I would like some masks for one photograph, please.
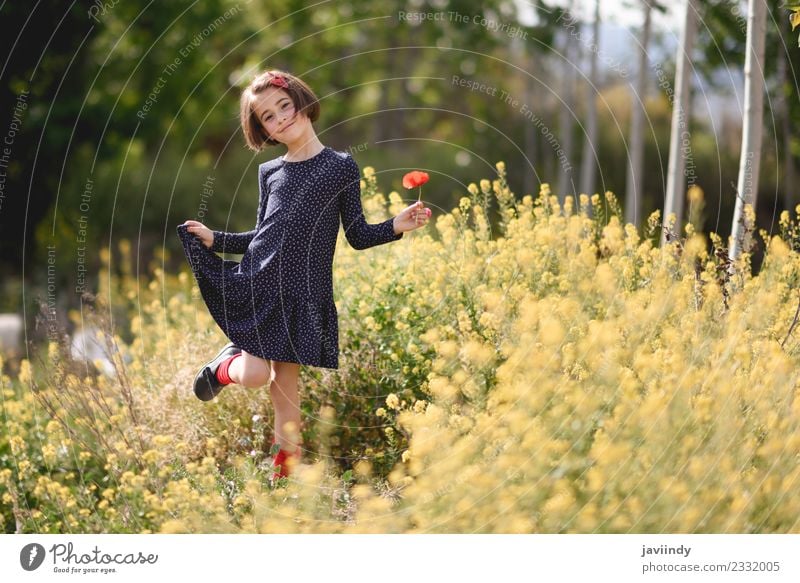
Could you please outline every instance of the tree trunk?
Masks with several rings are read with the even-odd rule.
[[[632,100],[630,132],[629,136],[630,158],[627,177],[625,204],[625,222],[635,224],[638,229],[641,212],[642,179],[644,155],[644,127],[645,99],[648,64],[647,56],[649,43],[651,24],[652,6],[650,0],[643,0],[644,14],[644,22],[641,36],[638,73],[636,87]]]
[[[674,213],[676,218],[674,230],[678,238],[683,234],[681,229],[686,187],[686,178],[685,173],[687,158],[691,153],[690,144],[691,92],[691,55],[696,34],[697,20],[697,0],[686,0],[683,29],[676,59],[676,69],[670,137],[669,157],[664,209],[662,219],[662,225],[667,226],[670,213]],[[661,246],[667,242],[666,229],[661,230]]]
[[[764,77],[763,73],[766,11],[766,0],[748,0],[748,12],[746,54],[744,73],[745,78],[744,97],[744,117],[740,163],[735,206],[730,244],[729,257],[735,261],[744,247],[744,206],[750,203],[756,209],[760,163],[762,132]]]
[[[558,140],[553,146],[560,145],[561,153],[556,146],[553,154],[558,163],[559,180],[556,193],[561,206],[568,195],[573,195],[576,188],[572,166],[573,134],[574,126],[573,122],[575,98],[574,94],[576,85],[575,73],[579,56],[578,44],[568,32],[564,31],[563,55],[565,60],[560,95],[562,101],[560,114]],[[574,14],[573,10],[575,2],[570,3],[570,14]]]
[[[600,0],[595,1],[595,13],[593,27],[593,34],[594,50],[590,50],[590,85],[588,89],[586,128],[586,140],[584,146],[581,171],[581,183],[580,192],[591,196],[595,191],[597,135],[597,117],[596,98],[598,80],[599,27],[600,23]]]
[[[795,200],[793,196],[794,174],[794,163],[791,148],[791,133],[790,129],[792,126],[786,88],[788,79],[787,70],[787,62],[789,58],[785,51],[779,50],[778,54],[777,73],[778,77],[777,84],[776,109],[781,128],[783,147],[783,154],[782,185],[784,209],[794,213]]]
[[[524,163],[523,176],[523,193],[529,193],[535,198],[538,193],[538,184],[542,182],[542,177],[537,174],[537,166],[542,169],[539,159],[538,142],[539,129],[531,120],[526,120],[523,127],[524,145],[524,152],[527,159]],[[524,63],[528,71],[540,71],[539,64],[536,51],[526,51],[523,44],[517,36],[512,42],[515,58],[519,58],[519,63]],[[537,94],[537,81],[527,75],[523,76],[524,102],[530,108],[540,104]]]

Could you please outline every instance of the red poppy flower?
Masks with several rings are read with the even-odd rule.
[[[408,189],[416,187],[420,187],[418,200],[421,200],[421,186],[428,181],[429,177],[427,173],[420,171],[413,171],[404,175],[402,182],[403,186]]]
[[[402,183],[405,188],[409,189],[420,186],[425,183],[429,180],[429,176],[427,173],[420,171],[413,171],[404,175]]]

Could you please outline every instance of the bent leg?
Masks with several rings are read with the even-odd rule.
[[[250,354],[242,349],[242,356],[237,358],[232,362],[228,371],[228,375],[234,383],[250,388],[256,388],[268,383],[272,376],[272,370],[271,361]]]

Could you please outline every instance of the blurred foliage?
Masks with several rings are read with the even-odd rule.
[[[0,222],[0,259],[9,274],[21,275],[23,259],[29,283],[42,287],[48,246],[56,249],[57,287],[68,306],[77,306],[75,285],[81,215],[85,216],[89,289],[98,289],[99,249],[108,248],[121,236],[130,239],[142,266],[162,248],[180,250],[173,226],[191,217],[230,231],[250,229],[254,221],[257,163],[284,153],[282,147],[255,154],[246,150],[239,129],[238,102],[241,89],[253,74],[267,67],[285,68],[307,80],[322,99],[322,115],[315,128],[323,143],[352,152],[359,164],[383,168],[381,180],[405,195],[399,180],[406,171],[421,167],[434,173],[425,201],[434,208],[452,207],[472,173],[490,168],[486,157],[498,156],[530,171],[511,178],[513,191],[533,195],[539,184],[529,177],[556,177],[560,103],[552,83],[564,75],[564,59],[552,48],[556,39],[586,31],[591,15],[578,13],[574,30],[564,24],[574,16],[560,6],[540,1],[523,5],[504,1],[450,0],[410,4],[396,0],[367,3],[329,2],[312,8],[296,0],[288,3],[209,0],[201,5],[184,0],[151,6],[140,1],[66,8],[52,0],[43,0],[35,8],[6,2],[0,10],[1,42],[11,60],[0,84],[1,111],[10,116],[23,90],[31,91],[13,151]],[[603,190],[620,190],[625,181],[627,121],[630,109],[629,83],[606,69],[596,99],[600,112],[600,147],[596,148]],[[714,83],[724,62],[740,68],[744,34],[732,0],[715,0],[703,4],[701,35],[695,61],[704,80]],[[718,203],[720,225],[734,210],[729,184],[739,160],[728,151],[738,139],[734,119],[715,136],[700,122],[693,131],[695,167],[704,169],[699,183]],[[667,162],[669,101],[664,90],[648,102],[647,168],[644,216],[661,205]],[[779,20],[787,30],[769,29],[767,68],[775,94],[793,95],[793,76],[775,87],[774,64],[789,32],[787,18]],[[587,87],[578,86],[573,143],[582,145]],[[204,181],[214,177],[214,194],[205,217],[197,217]],[[788,187],[771,172],[763,172],[762,190]],[[40,51],[25,51],[20,41],[53,37]],[[430,20],[401,18],[402,13],[438,13],[445,18]],[[462,79],[495,88],[494,95],[458,83]],[[89,180],[93,190],[85,213],[80,206]],[[787,131],[778,119],[768,125],[777,137]],[[789,56],[789,71],[800,69],[796,50]],[[795,118],[800,100],[791,99],[789,117]],[[779,157],[766,146],[765,166]],[[800,143],[792,136],[793,151],[800,154]],[[179,268],[179,261],[163,266],[170,271]],[[671,82],[670,61],[662,66]],[[547,141],[548,130],[556,134],[557,142]],[[522,104],[541,124],[523,113]],[[756,216],[769,217],[765,207]]]

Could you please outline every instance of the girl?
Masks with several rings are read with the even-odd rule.
[[[257,388],[268,382],[275,411],[275,442],[281,446],[272,464],[281,470],[272,477],[287,476],[289,466],[301,458],[300,417],[297,384],[300,365],[338,369],[338,314],[333,300],[332,265],[340,218],[349,244],[359,250],[401,239],[403,234],[426,224],[432,212],[418,201],[394,217],[378,224],[366,224],[360,198],[360,169],[351,155],[322,145],[311,124],[319,118],[320,105],[314,92],[299,78],[277,69],[259,74],[241,94],[240,121],[248,148],[258,152],[271,145],[286,144],[288,153],[259,165],[259,201],[255,229],[244,233],[218,232],[190,219],[176,228],[203,298],[211,314],[231,342],[198,372],[193,385],[196,396],[205,401],[213,399],[228,383]],[[243,253],[240,263],[220,258],[215,252]]]

